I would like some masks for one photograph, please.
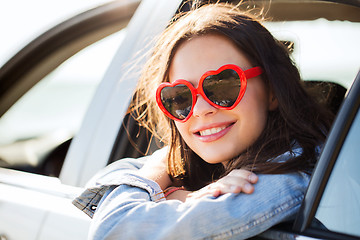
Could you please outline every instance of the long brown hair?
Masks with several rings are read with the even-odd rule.
[[[176,17],[159,38],[151,56],[145,66],[137,89],[132,107],[139,121],[164,143],[170,146],[170,153],[168,159],[168,169],[170,175],[176,183],[181,184],[192,190],[197,189],[237,168],[244,168],[260,173],[275,174],[299,171],[310,172],[316,161],[316,148],[324,142],[332,120],[330,113],[316,103],[306,92],[303,87],[298,70],[289,56],[289,52],[284,45],[275,39],[256,17],[241,11],[237,8],[228,4],[208,4]],[[168,80],[168,70],[173,57],[179,45],[183,42],[197,36],[202,36],[209,34],[220,34],[227,37],[234,42],[241,51],[245,53],[252,62],[264,69],[263,80],[268,88],[272,90],[279,103],[277,110],[269,112],[267,124],[259,139],[243,153],[235,158],[231,159],[225,168],[220,164],[208,164],[193,152],[186,144],[177,130],[173,121],[167,118],[161,113],[156,104],[155,97],[156,88],[162,82]],[[271,161],[282,153],[293,150],[295,143],[302,148],[302,154],[285,162]]]

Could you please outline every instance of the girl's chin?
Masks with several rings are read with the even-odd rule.
[[[216,159],[210,158],[212,159],[206,158],[202,158],[204,161],[210,164],[223,164],[225,166],[228,161],[228,159]]]
[[[219,158],[214,158],[214,155],[210,157],[208,156],[200,157],[206,162],[210,164],[222,164],[225,168],[229,161],[231,160],[238,157],[241,153],[237,154],[233,155],[235,156],[227,156],[227,158],[224,158],[224,155],[219,156]]]

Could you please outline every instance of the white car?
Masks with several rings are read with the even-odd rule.
[[[158,147],[154,140],[146,152],[151,137],[126,113],[142,66],[156,37],[167,25],[176,12],[189,10],[191,2],[185,4],[180,0],[120,0],[109,3],[76,16],[51,29],[31,42],[0,68],[0,239],[23,240],[87,239],[90,218],[72,205],[71,201],[82,191],[87,183],[95,173],[110,163],[125,157],[136,157],[150,153]],[[294,223],[289,223],[274,227],[257,238],[278,239],[279,234],[294,238],[307,237],[311,239],[360,239],[360,181],[359,174],[351,173],[360,171],[359,161],[351,160],[354,169],[345,171],[353,182],[347,193],[343,193],[341,201],[352,211],[344,213],[328,213],[329,200],[333,205],[336,199],[328,188],[337,189],[336,178],[339,174],[335,163],[341,162],[341,149],[349,145],[354,153],[346,158],[360,154],[359,143],[359,104],[360,79],[354,81],[359,70],[360,43],[360,2],[356,0],[340,1],[253,0],[242,3],[252,6],[263,6],[271,22],[265,23],[266,27],[279,39],[293,46],[292,55],[309,89],[313,90],[316,97],[321,101],[331,95],[327,103],[332,110],[339,113],[322,155],[316,168],[301,210]],[[312,224],[320,220],[322,228]],[[338,218],[348,224],[337,224]],[[346,136],[356,137],[345,141]]]

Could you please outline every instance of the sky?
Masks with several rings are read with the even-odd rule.
[[[12,56],[30,41],[51,27],[83,11],[111,1],[109,0],[30,0],[12,0],[8,1],[0,1],[0,28],[1,32],[0,45],[0,67]]]

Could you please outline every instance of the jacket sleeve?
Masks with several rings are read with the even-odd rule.
[[[147,156],[139,158],[127,158],[119,160],[109,165],[100,171],[93,177],[88,182],[84,191],[77,197],[72,201],[73,204],[91,218],[92,218],[95,211],[100,201],[103,197],[106,192],[114,186],[118,186],[123,183],[123,179],[121,176],[125,174],[129,174],[138,170],[142,167],[149,157],[163,157],[167,152],[167,147],[155,151],[151,156]]]
[[[224,239],[244,239],[259,234],[279,222],[291,219],[297,211],[303,198],[309,179],[307,175],[300,173],[277,175],[260,175],[253,194],[226,194],[217,198],[211,197],[205,197],[189,202],[183,203],[177,200],[157,201],[163,196],[158,185],[154,182],[131,173],[123,175],[121,185],[110,188],[102,199],[95,213],[90,229],[89,239]]]

